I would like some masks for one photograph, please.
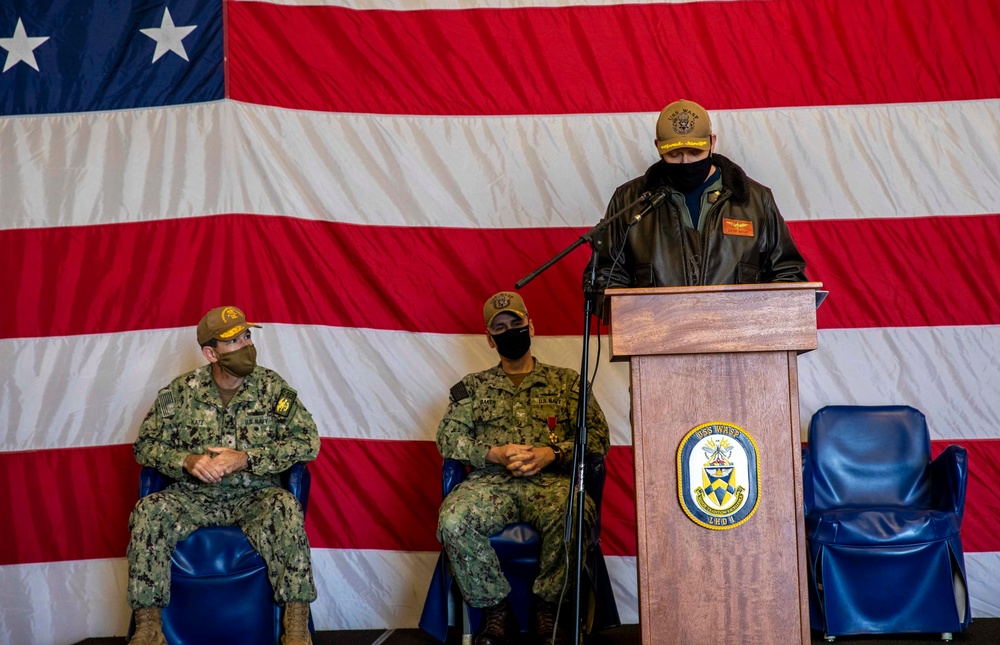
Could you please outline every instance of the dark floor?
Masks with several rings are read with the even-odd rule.
[[[316,633],[313,637],[313,645],[435,645],[438,641],[417,629],[390,630],[327,631]],[[978,645],[1000,645],[1000,618],[975,619],[966,631],[954,635],[954,643],[974,643]],[[835,642],[853,645],[912,645],[916,643],[941,643],[939,634],[919,634],[917,635],[893,636],[839,637]],[[592,645],[632,645],[640,642],[640,633],[638,625],[627,625],[594,635],[587,641]],[[121,638],[93,638],[82,641],[77,645],[124,645],[126,639]],[[461,645],[461,633],[455,632],[449,639],[447,645]],[[812,643],[818,644],[825,643],[822,633],[812,632]]]

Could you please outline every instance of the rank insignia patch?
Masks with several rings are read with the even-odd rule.
[[[759,456],[755,441],[746,431],[735,425],[723,422],[710,422],[698,426],[689,432],[680,443],[677,455],[678,489],[680,503],[686,515],[700,526],[714,530],[724,530],[733,528],[748,520],[756,510],[759,503]]]
[[[296,392],[287,388],[283,388],[274,409],[274,414],[283,418],[287,418],[289,415],[297,397]]]

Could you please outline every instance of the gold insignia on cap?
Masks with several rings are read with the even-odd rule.
[[[218,334],[218,338],[225,340],[230,338],[234,336],[247,329],[247,325],[237,325],[231,329],[222,333]]]
[[[708,142],[702,141],[689,141],[684,140],[672,143],[665,143],[660,145],[660,149],[664,152],[671,149],[680,147],[703,148],[708,145]]]
[[[509,294],[501,293],[494,297],[492,303],[495,309],[502,309],[510,305],[511,301]]]
[[[672,123],[672,128],[676,134],[688,134],[693,131],[698,115],[686,109],[683,109],[678,112],[675,112],[668,117]]]
[[[220,314],[221,319],[224,323],[232,320],[236,320],[242,317],[241,313],[233,307],[225,307]]]

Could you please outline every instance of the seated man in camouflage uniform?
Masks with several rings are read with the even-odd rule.
[[[556,612],[567,576],[567,554],[564,539],[564,513],[570,486],[578,397],[578,374],[574,370],[542,364],[532,357],[530,346],[534,328],[520,295],[503,291],[484,303],[487,342],[500,353],[500,363],[491,369],[468,375],[451,389],[450,403],[437,432],[437,444],[442,457],[457,459],[473,468],[467,480],[458,485],[445,499],[439,511],[438,536],[443,545],[464,598],[473,607],[484,609],[482,626],[475,640],[476,645],[493,645],[506,642],[514,619],[506,597],[511,591],[488,539],[508,524],[521,521],[533,524],[542,536],[540,571],[533,585],[535,604],[533,632],[547,643],[556,624]],[[592,397],[587,411],[588,451],[606,454],[609,446],[608,426],[599,405]],[[585,504],[585,519],[592,524],[596,509],[589,496]],[[566,643],[565,630],[558,628],[557,642]]]
[[[260,326],[246,321],[244,313],[235,307],[219,307],[208,312],[197,327],[197,339],[208,364],[175,379],[158,393],[157,400],[143,422],[133,448],[137,461],[178,481],[165,490],[140,499],[130,517],[131,540],[128,551],[128,603],[135,610],[136,630],[130,642],[134,645],[165,645],[160,612],[170,601],[170,561],[175,545],[200,527],[214,525],[239,525],[266,563],[276,602],[285,606],[283,645],[311,645],[308,627],[309,604],[317,598],[302,510],[295,496],[279,486],[279,474],[297,462],[316,459],[320,445],[316,424],[291,387],[275,372],[256,365],[256,353],[249,328]]]

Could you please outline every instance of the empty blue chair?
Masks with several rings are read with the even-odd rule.
[[[162,611],[163,632],[169,645],[193,645],[225,643],[239,643],[243,645],[278,645],[281,631],[281,607],[275,603],[264,560],[252,547],[240,528],[232,526],[201,527],[176,545],[171,562],[171,597],[169,605]],[[282,474],[282,486],[294,494],[306,513],[310,484],[310,473],[305,463],[297,463]],[[139,498],[163,490],[175,481],[152,468],[145,467],[141,470]],[[129,638],[134,630],[134,622],[129,629]]]
[[[960,530],[963,516],[967,476],[966,449],[952,444],[932,462],[928,429],[924,415],[910,406],[825,406],[811,419],[807,446],[803,452],[803,480],[811,625],[832,640],[839,635],[941,632],[945,640],[969,625],[970,611]]]
[[[599,454],[587,454],[585,468],[585,490],[596,505],[596,519],[589,536],[590,542],[584,555],[584,570],[581,609],[586,615],[587,631],[613,628],[621,624],[611,584],[600,545],[601,502],[606,474],[604,456]],[[503,530],[490,538],[490,542],[497,553],[501,568],[511,587],[508,598],[521,631],[528,632],[532,606],[532,586],[539,569],[540,535],[529,523],[515,523],[506,526]],[[449,597],[460,595],[451,573],[446,554],[442,549],[432,578],[418,627],[442,642],[446,640],[449,625],[448,614]],[[467,469],[460,461],[445,458],[442,468],[442,492],[444,497],[467,476]],[[463,604],[468,614],[470,632],[476,633],[483,612]],[[593,596],[594,602],[588,603],[587,598]]]

